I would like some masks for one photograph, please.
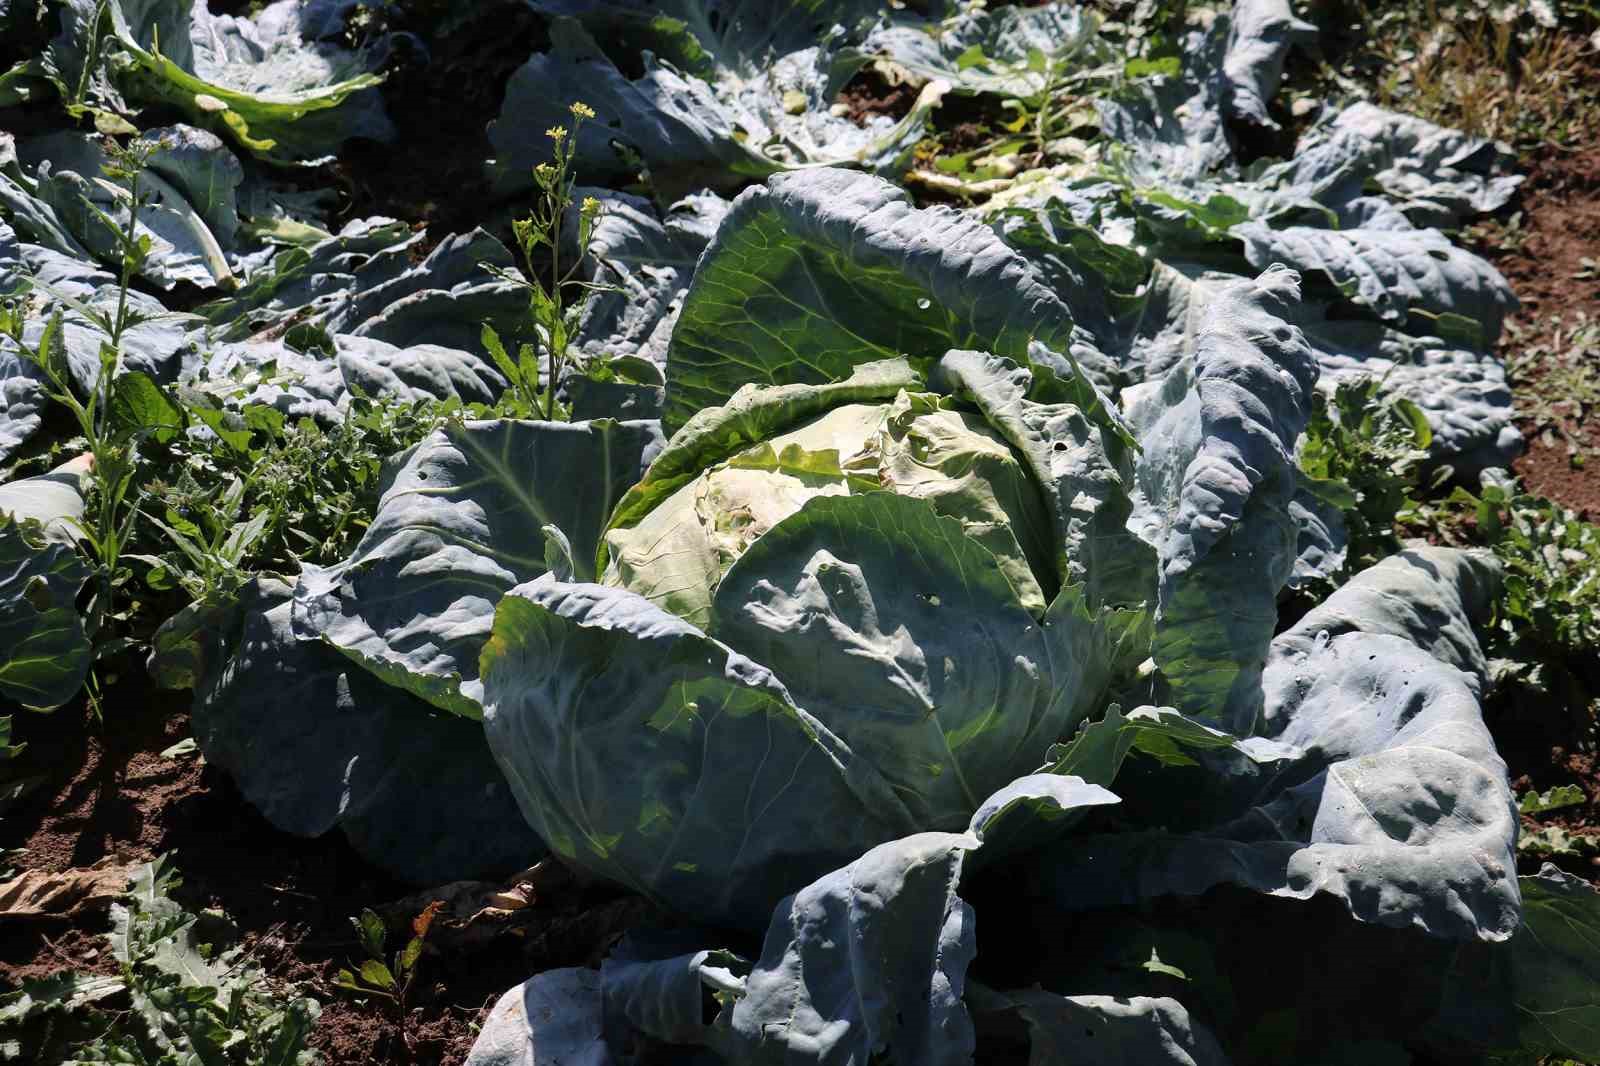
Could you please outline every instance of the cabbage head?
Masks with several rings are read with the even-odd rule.
[[[1154,596],[1154,553],[1127,531],[1132,454],[1120,425],[1085,387],[996,356],[954,349],[923,373],[903,358],[864,363],[840,383],[743,386],[724,404],[693,414],[616,508],[598,546],[594,583],[564,582],[556,572],[519,587],[502,600],[483,662],[485,725],[498,760],[535,831],[568,860],[709,920],[759,921],[776,897],[884,840],[920,830],[962,831],[988,795],[1041,765],[1050,746],[1102,707],[1109,685],[1149,652],[1146,600]]]

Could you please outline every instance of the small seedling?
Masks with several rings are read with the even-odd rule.
[[[403,1038],[409,1048],[411,1038],[406,1026],[407,1003],[431,925],[444,905],[443,901],[435,900],[414,917],[411,924],[412,936],[400,950],[391,956],[386,955],[387,930],[383,919],[370,909],[364,909],[359,916],[351,919],[359,944],[366,956],[354,969],[344,968],[335,975],[334,984],[349,991],[382,997],[390,1002],[398,1013]]]

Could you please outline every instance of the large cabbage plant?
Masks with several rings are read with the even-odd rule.
[[[596,188],[589,301],[571,320],[580,365],[624,356],[641,377],[627,387],[576,374],[562,383],[576,422],[456,418],[389,464],[377,513],[351,557],[184,610],[155,637],[158,679],[193,689],[196,740],[276,826],[305,835],[337,829],[377,865],[422,884],[506,872],[546,854],[633,889],[684,920],[618,944],[601,971],[555,970],[513,990],[489,1021],[473,1061],[625,1061],[630,1048],[676,1062],[1435,1062],[1544,1052],[1595,1058],[1596,897],[1557,873],[1516,877],[1516,811],[1479,707],[1489,669],[1472,627],[1495,594],[1494,565],[1471,553],[1417,547],[1367,570],[1291,626],[1277,612],[1289,582],[1343,575],[1343,521],[1294,461],[1318,389],[1365,374],[1416,400],[1433,427],[1434,460],[1469,468],[1502,458],[1515,437],[1503,372],[1489,350],[1513,301],[1501,277],[1442,231],[1510,195],[1492,145],[1360,104],[1319,118],[1289,161],[1245,166],[1236,151],[1239,123],[1265,125],[1289,44],[1308,33],[1282,0],[1243,0],[1187,40],[1178,74],[1122,80],[1099,104],[1105,152],[1089,164],[1024,175],[981,211],[917,207],[889,182],[941,91],[1037,98],[1045,75],[1091,84],[1106,75],[1092,20],[1065,6],[897,10],[838,0],[534,1],[551,19],[550,46],[516,76],[491,139],[510,188],[574,96],[601,112],[579,154],[588,181],[642,161],[677,203]],[[507,384],[481,352],[480,325],[513,335],[525,309],[505,248],[483,231],[435,240],[386,218],[350,220],[339,232],[204,131],[176,126],[150,169],[169,189],[136,220],[158,243],[144,280],[211,288],[213,302],[181,315],[140,294],[122,365],[229,412],[255,405],[335,424],[357,395],[491,404]],[[159,100],[269,162],[317,159],[346,137],[385,132],[371,91],[378,54],[326,43],[352,4],[269,5],[255,20],[210,15],[202,2],[73,3],[49,58],[105,120]],[[81,389],[101,336],[70,310],[115,294],[92,210],[120,211],[126,192],[95,178],[94,142],[72,133],[0,145],[0,289],[64,312],[63,351]],[[76,691],[89,655],[73,603],[85,573],[64,523],[83,503],[71,470],[0,490],[0,696],[42,709]],[[818,105],[871,60],[928,85],[906,122],[858,126]],[[0,459],[16,454],[41,425],[46,397],[31,365],[0,348]],[[256,82],[282,62],[318,108],[290,108]],[[647,43],[636,64],[598,39]]]

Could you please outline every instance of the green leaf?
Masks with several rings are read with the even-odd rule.
[[[423,946],[423,940],[419,937],[413,937],[406,945],[398,956],[396,970],[402,976],[410,974],[420,957]]]
[[[324,641],[376,676],[445,710],[476,719],[480,712],[475,694],[479,655],[492,623],[495,604],[504,592],[545,572],[545,525],[554,525],[568,537],[579,578],[590,579],[599,535],[613,508],[661,442],[656,424],[644,422],[549,423],[503,420],[465,423],[442,428],[407,454],[379,502],[376,515],[352,557],[331,568],[304,567],[296,592],[294,624],[298,637]]]
[[[508,778],[531,825],[552,850],[568,860],[691,913],[747,923],[765,923],[776,898],[883,841],[914,831],[917,823],[867,760],[852,755],[833,734],[798,706],[772,673],[637,595],[590,584],[545,581],[520,586],[501,599],[482,660],[485,701],[484,731],[501,764],[521,768]],[[602,767],[631,765],[640,771],[620,778]],[[801,838],[818,845],[803,851],[793,845]],[[749,803],[752,795],[767,795],[773,802]]]
[[[1600,1004],[1592,993],[1600,979],[1600,895],[1587,883],[1547,864],[1537,876],[1519,878],[1524,920],[1509,944],[1467,946],[1458,954],[1445,980],[1443,1004],[1432,1026],[1434,1039],[1448,1047],[1539,1055],[1566,1056],[1586,1063],[1600,1059]]]
[[[1493,595],[1492,566],[1466,552],[1426,547],[1394,556],[1355,579],[1271,643],[1261,678],[1263,712],[1250,736],[1193,738],[1192,725],[1180,729],[1195,767],[1167,760],[1142,769],[1138,790],[1124,790],[1124,800],[1146,798],[1142,814],[1125,801],[1123,831],[1075,837],[1071,848],[1052,851],[1048,878],[1056,904],[1078,914],[1168,896],[1198,897],[1225,883],[1283,900],[1329,895],[1358,920],[1461,942],[1505,940],[1520,922],[1516,885],[1506,874],[1515,868],[1516,817],[1504,768],[1480,713],[1472,662],[1483,660],[1470,621]]]
[[[1260,707],[1260,671],[1277,623],[1277,594],[1289,580],[1297,557],[1298,532],[1289,508],[1298,487],[1292,448],[1308,422],[1318,367],[1303,334],[1284,319],[1295,314],[1300,295],[1297,275],[1275,267],[1256,279],[1235,281],[1210,291],[1188,357],[1164,377],[1129,390],[1123,406],[1144,450],[1137,460],[1129,529],[1156,550],[1160,572],[1153,655],[1177,709],[1241,736],[1253,734]]]
[[[378,959],[370,959],[363,962],[359,969],[360,978],[371,987],[387,991],[393,991],[397,986],[397,981],[388,966]]]
[[[92,85],[91,96],[120,111],[128,106],[93,67],[102,48],[120,52],[126,61],[109,72],[111,81],[131,98],[174,106],[196,125],[211,127],[256,154],[277,163],[291,164],[329,157],[347,137],[359,135],[386,141],[394,135],[375,94],[362,92],[382,84],[383,75],[369,72],[377,55],[302,38],[298,22],[221,18],[177,0],[138,4],[112,0],[90,18],[79,16],[66,46],[53,49],[64,96],[72,97],[72,86]],[[103,24],[108,32],[104,40],[98,40]]]
[[[872,177],[837,169],[776,176],[738,200],[703,255],[689,288],[668,348],[664,429],[674,433],[698,410],[727,403],[741,385],[825,384],[845,381],[859,364],[904,357],[923,373],[950,348],[974,348],[1027,363],[1031,357],[1048,361],[1063,379],[1076,376],[1077,366],[1062,354],[1074,349],[1091,361],[1105,358],[1076,340],[1071,312],[1028,263],[978,220],[946,208],[914,209],[903,190]],[[1109,362],[1091,362],[1089,373],[1110,374]]]
[[[357,932],[360,945],[369,956],[381,957],[386,939],[386,930],[384,922],[377,914],[369,909],[364,909],[358,917],[351,920]]]
[[[187,424],[184,410],[165,390],[146,374],[136,371],[119,373],[114,381],[111,408],[112,417],[125,431],[147,433],[159,443],[168,443],[179,435]]]
[[[37,535],[7,516],[0,515],[0,696],[34,710],[52,710],[74,697],[82,686],[91,662],[91,648],[76,607],[77,595],[91,572],[70,546],[33,539]]]
[[[484,348],[488,351],[496,366],[509,382],[518,383],[522,381],[522,372],[518,364],[512,361],[498,334],[490,324],[484,323],[480,336]]]
[[[1277,262],[1305,272],[1317,271],[1328,277],[1346,297],[1373,310],[1382,320],[1403,328],[1414,311],[1435,318],[1448,312],[1475,326],[1479,334],[1468,347],[1491,348],[1500,335],[1503,320],[1516,304],[1508,284],[1494,268],[1477,256],[1456,246],[1436,230],[1386,229],[1319,229],[1302,226],[1275,228],[1258,220],[1232,225],[1231,234],[1244,241],[1247,259],[1259,270]]]
[[[1555,786],[1542,794],[1532,791],[1517,796],[1519,813],[1526,815],[1537,815],[1587,802],[1587,796],[1583,789],[1576,785]]]

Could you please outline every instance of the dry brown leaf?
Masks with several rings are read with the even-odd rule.
[[[116,855],[101,860],[92,866],[61,871],[27,870],[17,877],[0,884],[0,919],[22,919],[69,916],[87,908],[104,906],[125,893],[130,879],[138,864]]]

